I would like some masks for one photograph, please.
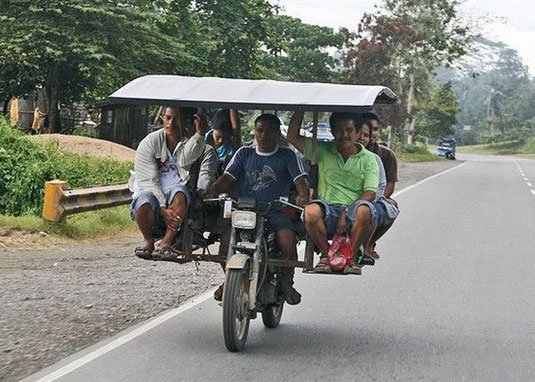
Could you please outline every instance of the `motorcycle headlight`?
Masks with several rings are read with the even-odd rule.
[[[254,229],[256,225],[256,213],[249,211],[234,211],[232,215],[232,227],[240,229]]]

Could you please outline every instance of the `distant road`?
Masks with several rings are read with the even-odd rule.
[[[111,342],[96,345],[87,351],[33,376],[29,380],[90,382],[97,381],[393,381],[534,381],[535,375],[535,161],[483,156],[458,155],[468,163],[407,190],[397,197],[403,212],[393,229],[377,248],[382,257],[374,268],[366,267],[362,276],[338,276],[298,275],[297,287],[303,294],[303,302],[297,307],[286,307],[281,326],[274,330],[266,330],[259,319],[252,322],[246,351],[238,355],[226,352],[221,333],[221,309],[211,298],[175,316],[139,335],[131,331]]]

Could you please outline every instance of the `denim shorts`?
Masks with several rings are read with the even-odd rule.
[[[165,226],[159,212],[160,204],[157,198],[153,192],[149,190],[139,191],[133,199],[130,208],[130,215],[133,221],[135,218],[135,214],[142,205],[149,204],[156,218],[155,224],[159,225],[163,224]],[[177,193],[182,193],[186,199],[186,206],[189,206],[192,197],[189,189],[183,185],[176,185],[164,194],[165,198],[165,206],[168,207]]]
[[[313,200],[308,204],[316,203],[322,206],[324,213],[324,221],[329,239],[336,233],[339,215],[343,208],[345,208],[346,219],[347,223],[347,231],[350,232],[353,225],[355,217],[358,207],[364,205],[370,208],[371,212],[371,218],[372,224],[376,223],[378,219],[377,211],[373,203],[363,199],[359,199],[350,205],[338,204],[329,204],[322,200]]]
[[[399,213],[399,208],[393,203],[388,199],[383,197],[378,200],[374,201],[374,206],[376,207],[378,227],[392,224],[397,217]]]
[[[267,222],[268,226],[270,232],[277,232],[284,229],[292,231],[298,233],[298,228],[295,219],[291,214],[286,214],[284,209],[274,209],[266,213]]]

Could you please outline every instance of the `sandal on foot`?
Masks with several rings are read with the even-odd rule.
[[[332,273],[332,270],[329,264],[328,257],[326,256],[321,258],[320,259],[320,260],[314,269],[314,272],[319,273]]]
[[[370,255],[372,255],[370,256],[374,259],[379,259],[380,257],[378,253],[374,250],[373,250]]]
[[[159,255],[160,259],[165,260],[176,260],[178,256],[178,254],[171,246],[167,245],[162,247],[161,247],[159,251]]]
[[[222,283],[214,292],[214,300],[221,302],[223,297],[224,285],[224,283]]]
[[[281,289],[285,298],[285,301],[290,305],[296,305],[300,303],[301,301],[301,294],[293,287],[291,283],[286,282],[282,282],[281,285]]]
[[[154,253],[154,246],[142,246],[140,247],[136,247],[134,251],[135,256],[136,256],[143,259],[150,259],[152,256],[153,251]]]
[[[367,255],[363,255],[357,263],[361,266],[369,265],[370,266],[374,266],[375,262],[374,258],[371,257]]]
[[[345,274],[350,274],[361,275],[362,271],[360,267],[357,263],[352,260],[344,269],[343,272]]]

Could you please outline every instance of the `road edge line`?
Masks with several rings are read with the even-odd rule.
[[[133,339],[143,334],[157,326],[203,302],[212,297],[213,293],[216,288],[213,288],[208,291],[200,295],[194,297],[188,300],[178,307],[163,313],[142,324],[136,328],[125,328],[126,334],[118,333],[116,338],[104,345],[99,347],[100,342],[93,345],[96,349],[69,362],[58,369],[35,380],[35,382],[52,382],[64,376],[103,355],[127,343]],[[460,168],[469,162],[467,161],[453,167],[423,179],[393,194],[394,198],[430,180],[447,173]],[[34,376],[50,368],[54,369],[54,364],[34,374]],[[32,380],[32,375],[22,380],[27,381]],[[71,357],[77,357],[75,352]]]
[[[23,381],[35,380],[37,382],[51,382],[66,375],[105,354],[123,345],[154,328],[201,303],[211,298],[216,288],[213,288],[201,294],[191,298],[176,308],[164,312],[146,322],[142,323],[138,326],[128,328],[115,335],[118,337],[103,345],[98,346],[103,342],[109,341],[111,339],[106,339],[93,345],[96,349],[84,355],[79,356],[65,365],[60,367],[56,370],[46,374],[45,370],[50,369],[54,369],[54,364],[38,372],[23,379]],[[36,375],[44,372],[45,375],[39,378]],[[76,353],[71,356],[77,357]]]
[[[391,197],[395,198],[404,193],[428,181],[445,174],[458,169],[469,163],[469,161],[465,161],[465,162],[459,164],[453,167],[440,172],[423,179],[399,191],[395,192]]]

